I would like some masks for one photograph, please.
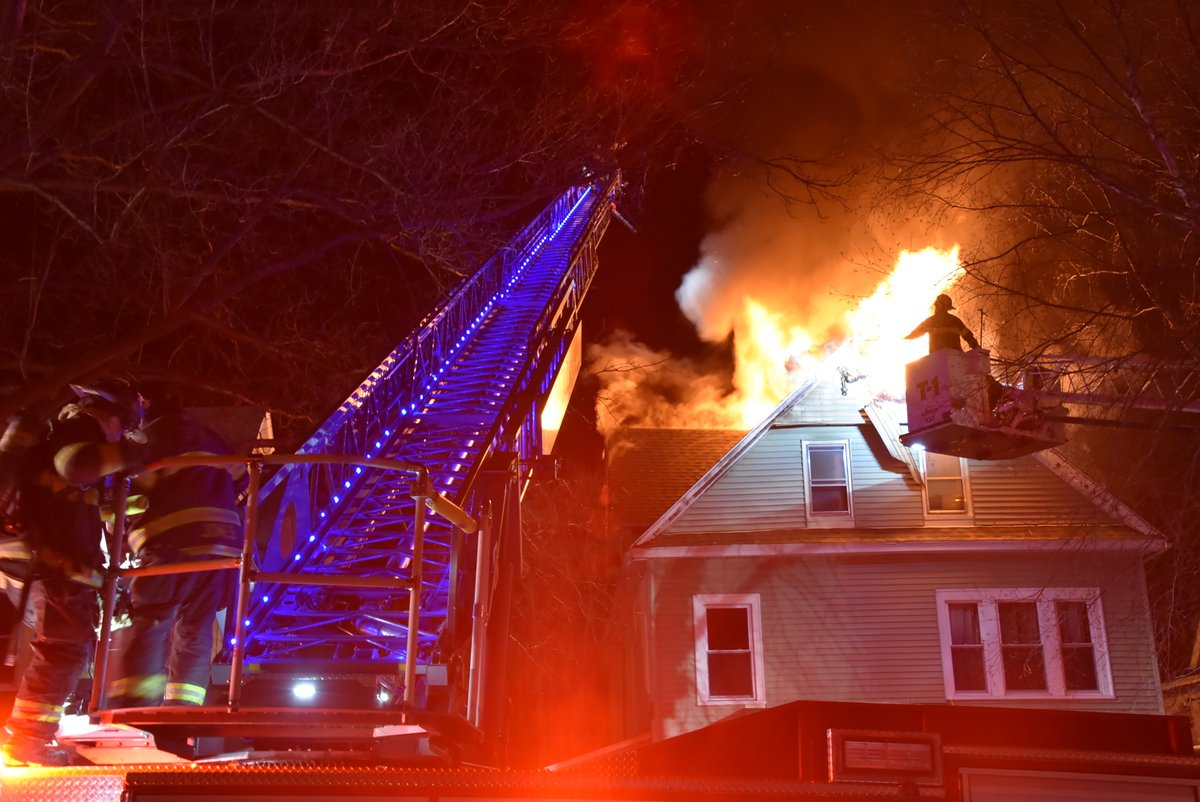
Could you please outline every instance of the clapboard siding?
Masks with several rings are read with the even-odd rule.
[[[970,460],[968,467],[976,525],[1023,523],[1031,525],[1053,525],[1112,522],[1110,518],[1096,505],[1031,456],[1017,459],[991,462]]]
[[[738,707],[696,705],[692,600],[695,594],[758,593],[761,598],[768,706],[801,699],[910,703],[946,703],[937,626],[935,593],[938,589],[1026,587],[1101,587],[1115,694],[1113,699],[990,700],[985,704],[1150,713],[1163,712],[1139,560],[1131,555],[1088,553],[1066,560],[1016,554],[993,554],[984,559],[950,555],[861,558],[842,556],[791,558],[656,561],[653,606],[653,693],[663,735],[689,731],[732,714]]]
[[[880,458],[878,436],[870,426],[796,426],[771,429],[666,529],[663,535],[723,532],[747,532],[806,527],[803,443],[846,441],[850,444],[853,519],[846,521],[845,528],[865,529],[925,526],[922,490],[901,463],[889,457]],[[1115,523],[1100,507],[1031,456],[998,462],[968,461],[967,466],[974,526],[1019,524],[1033,526]]]
[[[732,531],[760,531],[803,527],[805,520],[803,485],[796,482],[797,477],[803,477],[803,452],[793,447],[793,439],[771,430],[672,524],[668,533],[686,533]]]
[[[675,521],[667,529],[664,535],[738,531],[763,531],[806,527],[803,443],[846,441],[850,444],[854,518],[846,522],[846,528],[890,528],[923,525],[921,491],[902,464],[889,458],[885,466],[877,456],[883,444],[870,442],[868,438],[878,436],[864,426],[791,426],[771,429]]]

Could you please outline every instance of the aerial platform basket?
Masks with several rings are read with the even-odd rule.
[[[985,348],[964,352],[942,348],[906,366],[906,400],[909,431],[899,439],[908,447],[920,446],[932,452],[982,460],[1010,459],[1060,445],[1067,441],[1063,424],[1048,418],[1046,407],[1036,394],[1024,388],[1004,385],[994,379],[989,372],[990,356]]]

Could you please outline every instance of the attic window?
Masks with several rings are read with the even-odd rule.
[[[829,443],[804,443],[807,482],[806,489],[810,516],[845,516],[851,512],[851,494],[848,453],[849,449],[847,442]]]
[[[765,702],[759,594],[695,595],[694,604],[697,702],[702,705],[723,704],[759,704]]]
[[[922,466],[925,476],[925,487],[926,511],[933,514],[969,512],[969,499],[966,466],[962,458],[922,450],[921,454]]]

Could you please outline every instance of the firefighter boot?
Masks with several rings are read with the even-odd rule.
[[[58,745],[52,741],[48,742],[36,736],[21,733],[5,728],[0,734],[3,744],[0,748],[0,760],[7,766],[44,766],[57,767],[71,765],[72,755],[70,751]]]

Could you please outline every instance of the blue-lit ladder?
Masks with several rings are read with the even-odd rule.
[[[620,182],[618,178],[568,189],[425,319],[299,449],[300,454],[347,454],[419,464],[427,468],[432,489],[475,514],[481,512],[480,479],[500,455],[524,479],[541,448],[539,413],[578,327],[580,307],[597,266],[596,248],[607,226]],[[426,517],[420,590],[417,655],[407,654],[414,511],[412,476],[349,465],[290,464],[271,476],[262,487],[259,567],[266,572],[353,576],[396,581],[389,588],[296,584],[256,584],[245,622],[245,663],[250,671],[286,673],[290,667],[318,667],[327,674],[349,674],[366,669],[391,669],[412,659],[426,669],[444,659],[446,636],[463,611],[454,612],[462,590],[471,590],[476,561],[468,538],[439,516]]]

